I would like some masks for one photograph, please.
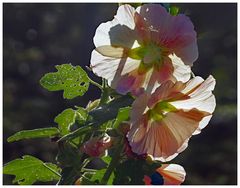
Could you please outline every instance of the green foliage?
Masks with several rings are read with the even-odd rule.
[[[174,16],[178,15],[179,11],[179,7],[175,6],[170,6],[169,10],[170,14]]]
[[[57,124],[58,122],[59,129],[62,135],[65,135],[69,133],[70,132],[70,128],[75,122],[76,119],[79,123],[82,123],[86,121],[87,115],[86,111],[82,108],[78,108],[78,110],[74,110],[70,108],[69,108],[65,110],[57,116],[56,116],[54,120]]]
[[[58,184],[63,185],[73,185],[79,176],[80,174],[80,169],[82,164],[81,161],[81,157],[78,148],[72,146],[71,144],[67,143],[60,142],[59,145],[59,151],[57,155],[56,159],[61,166],[62,167],[61,178],[58,183]]]
[[[144,175],[149,175],[153,173],[160,165],[156,163],[148,164],[145,160],[137,159],[130,159],[128,160],[123,162],[119,164],[116,168],[115,173],[115,177],[113,183],[113,184],[120,185],[142,185],[144,184],[143,179]]]
[[[50,128],[42,128],[31,130],[24,130],[16,133],[8,138],[7,141],[10,142],[18,141],[23,139],[40,138],[47,137],[51,137],[55,136],[59,134],[59,130],[57,128],[53,127],[48,127]]]
[[[70,126],[74,124],[75,123],[76,115],[75,111],[72,109],[70,108],[65,110],[57,116],[56,116],[54,120],[57,124],[58,122],[59,129],[62,135],[68,134],[70,131]]]
[[[110,163],[112,158],[108,155],[109,156],[105,156],[101,158],[106,164],[109,164]]]
[[[88,90],[89,84],[89,79],[85,71],[79,66],[73,66],[70,64],[61,64],[63,65],[59,65],[55,66],[58,71],[53,73],[48,73],[43,76],[40,81],[40,84],[46,89],[50,91],[55,91],[64,90],[63,94],[63,98],[68,99],[72,99],[78,96],[82,96]]]
[[[61,143],[63,142],[59,143],[59,151],[57,155],[56,159],[61,165],[62,166],[71,166],[76,167],[80,165],[81,157],[78,148],[74,147],[68,143]]]
[[[79,109],[75,110],[76,116],[76,121],[80,124],[84,124],[87,119],[88,115],[87,111],[83,108],[82,107],[78,107],[78,108]]]
[[[45,163],[38,159],[32,156],[26,155],[21,159],[16,159],[4,165],[3,169],[3,173],[5,174],[14,175],[15,179],[14,178],[13,183],[17,183],[21,185],[31,185],[36,182],[38,181],[45,182],[57,180],[59,179],[59,176],[57,175],[58,171],[59,170],[57,166],[51,163]]]
[[[89,114],[92,118],[92,123],[97,126],[101,125],[106,122],[115,118],[116,118],[117,115],[120,108],[124,108],[131,105],[134,99],[130,96],[126,95],[118,98],[106,104],[104,104],[95,109],[90,112],[89,113]]]
[[[127,107],[119,109],[118,114],[115,121],[113,126],[114,128],[118,128],[119,124],[124,121],[127,121],[129,119],[130,111],[131,107]]]
[[[68,167],[66,167],[62,169],[61,178],[58,183],[58,185],[74,185],[74,184],[79,176],[79,171],[75,171],[77,170],[72,166]]]
[[[91,181],[98,183],[100,183],[104,175],[105,174],[107,169],[100,169],[102,170],[97,170],[91,178]],[[114,177],[114,173],[112,173],[108,180],[106,184],[108,185],[112,185],[112,184]]]

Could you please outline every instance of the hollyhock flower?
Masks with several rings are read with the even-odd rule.
[[[117,13],[112,21],[100,24],[96,31],[94,38],[94,43],[96,47],[91,56],[91,68],[95,74],[108,80],[108,84],[118,92],[124,94],[131,92],[135,95],[141,94],[144,89],[151,92],[162,83],[167,80],[187,82],[190,78],[190,67],[197,58],[198,54],[196,35],[193,24],[188,17],[182,14],[175,16],[170,15],[165,8],[158,4],[145,4],[135,9],[129,5],[123,5],[119,7]]]
[[[196,77],[187,82],[187,83],[167,81],[157,88],[153,94],[144,93],[133,102],[130,119],[131,127],[127,136],[133,152],[140,154],[146,153],[152,156],[155,160],[168,161],[175,157],[187,147],[188,141],[191,136],[200,133],[203,128],[207,125],[211,118],[216,105],[215,96],[211,93],[215,86],[215,79],[210,75],[205,81],[200,77]]]
[[[105,136],[101,138],[97,137],[92,138],[83,144],[83,145],[80,150],[85,153],[92,157],[99,157],[105,154],[107,149],[111,147],[112,146],[112,142],[111,137],[107,136],[109,135],[103,135]]]
[[[157,171],[150,176],[145,175],[143,180],[146,186],[147,185],[180,185],[185,179],[186,173],[183,167],[179,165],[175,164],[162,164],[162,166],[156,170]]]

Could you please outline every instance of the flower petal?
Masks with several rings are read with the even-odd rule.
[[[117,86],[118,81],[125,75],[130,72],[134,70],[139,66],[140,62],[139,60],[135,60],[130,58],[125,58],[119,59],[121,58],[116,58],[104,56],[95,50],[93,50],[91,57],[91,67],[92,69],[95,74],[108,80],[108,83],[111,87],[116,88]]]
[[[109,46],[115,46],[126,47],[131,48],[131,47],[136,39],[136,33],[134,32],[133,31],[135,27],[134,17],[135,9],[129,5],[123,5],[119,7],[114,19],[105,23],[100,24],[96,30],[96,32],[93,40],[96,47],[108,45]]]
[[[173,76],[176,80],[176,81],[180,81],[185,83],[186,82],[190,79],[191,75],[191,70],[190,66],[184,64],[184,62],[177,56],[175,55],[177,54],[170,54],[168,57],[170,58],[173,66],[174,67]]]
[[[216,106],[216,101],[214,95],[213,96],[212,91],[214,88],[216,83],[215,79],[211,76],[209,76],[205,81],[200,77],[196,77],[191,80],[186,84],[186,88],[181,93],[186,94],[190,97],[189,98],[185,100],[178,100],[170,103],[174,106],[179,109],[188,109],[196,108],[201,111],[205,111],[211,113],[213,112]]]
[[[196,60],[198,56],[198,52],[196,36],[196,32],[194,31],[194,27],[190,19],[186,16],[182,14],[176,15],[178,16],[173,16],[168,13],[165,8],[160,5],[152,4],[146,4],[136,10],[140,13],[140,14],[152,29],[153,30],[152,35],[153,38],[150,40],[156,41],[160,44],[170,49],[178,56],[182,59],[185,64],[190,65]]]
[[[164,181],[164,185],[180,185],[185,179],[186,173],[183,167],[179,165],[175,164],[162,164],[162,166],[155,171],[159,172],[163,177]]]

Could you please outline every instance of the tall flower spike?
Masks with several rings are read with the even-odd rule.
[[[150,176],[145,175],[144,177],[144,181],[145,185],[179,185],[184,182],[186,174],[186,173],[183,167],[179,165],[175,164],[161,164],[163,165],[159,168],[155,170],[157,171]]]
[[[146,4],[135,9],[129,5],[123,5],[119,7],[117,13],[112,21],[100,24],[96,31],[94,38],[94,43],[96,47],[91,56],[91,65],[92,69],[95,74],[108,80],[108,84],[122,94],[126,94],[128,92],[132,92],[132,94],[137,95],[144,89],[150,92],[154,91],[157,86],[167,80],[187,82],[190,78],[190,67],[197,58],[198,54],[196,35],[193,24],[188,17],[182,14],[175,16],[170,15],[165,8],[157,4]]]
[[[187,82],[187,83],[167,81],[157,88],[153,94],[144,93],[133,102],[130,120],[131,125],[130,130],[127,136],[133,152],[139,154],[150,154],[155,160],[168,161],[175,157],[187,147],[189,138],[193,135],[200,133],[203,128],[207,125],[211,118],[216,105],[215,96],[211,93],[215,86],[215,79],[210,75],[205,81],[200,77],[196,77]]]

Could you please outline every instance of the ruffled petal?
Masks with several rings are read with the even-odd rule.
[[[109,46],[118,46],[131,48],[133,44],[136,39],[136,32],[134,32],[135,24],[134,19],[135,9],[129,5],[123,5],[119,7],[114,19],[105,23],[100,24],[96,30],[96,32],[93,40],[96,47],[108,45]]]
[[[173,76],[176,80],[174,81],[180,81],[184,83],[188,81],[190,79],[191,75],[191,70],[190,66],[184,64],[184,62],[180,59],[182,58],[180,58],[174,54],[170,54],[168,57],[170,58],[173,66],[174,67]]]
[[[214,95],[213,96],[212,91],[214,88],[216,83],[215,79],[211,76],[209,76],[205,81],[200,77],[196,77],[191,80],[186,84],[186,88],[182,91],[182,93],[189,96],[189,98],[184,100],[179,100],[171,102],[170,103],[174,106],[179,109],[184,109],[188,110],[194,108],[198,109],[198,110],[207,112],[212,113],[214,110],[216,106],[216,101]]]
[[[156,41],[163,46],[169,49],[182,59],[185,64],[190,65],[197,59],[198,55],[198,49],[197,45],[196,32],[194,31],[194,27],[190,19],[186,16],[182,14],[176,15],[178,16],[173,16],[168,13],[165,8],[160,5],[152,4],[145,4],[137,10],[144,19],[147,24],[152,31],[151,34],[151,40]]]
[[[159,173],[163,176],[164,181],[164,185],[179,185],[184,182],[186,174],[186,173],[183,167],[179,165],[175,164],[162,164],[162,166],[156,170]]]

